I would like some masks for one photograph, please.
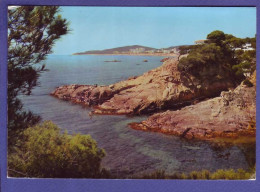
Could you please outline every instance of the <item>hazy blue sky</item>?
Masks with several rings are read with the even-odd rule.
[[[129,45],[140,45],[158,48],[168,47],[176,45],[193,44],[195,40],[206,38],[207,34],[215,30],[221,30],[239,37],[253,37],[256,33],[256,8],[242,7],[227,7],[223,8],[219,7],[163,7],[159,8],[137,7],[61,7],[61,15],[70,22],[70,27],[72,31],[57,42],[54,48],[54,54],[70,54],[90,50],[97,50]]]

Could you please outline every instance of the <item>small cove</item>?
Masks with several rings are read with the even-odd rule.
[[[251,166],[253,159],[247,157],[252,153],[251,149],[245,145],[231,145],[227,147],[219,147],[211,143],[200,141],[189,141],[174,136],[151,132],[145,132],[134,130],[128,127],[128,123],[141,121],[147,118],[147,116],[130,117],[125,116],[105,115],[97,115],[89,118],[90,108],[83,107],[72,103],[59,100],[49,95],[56,87],[67,84],[90,84],[107,85],[141,74],[162,64],[160,60],[164,57],[135,56],[128,56],[124,55],[118,56],[106,55],[56,56],[52,55],[44,62],[49,71],[42,73],[39,79],[40,85],[33,90],[31,96],[21,96],[24,107],[41,116],[43,120],[51,120],[63,130],[67,130],[70,134],[75,133],[90,134],[97,142],[100,148],[104,148],[106,152],[106,156],[103,160],[102,165],[106,168],[119,177],[124,178],[128,176],[152,172],[156,170],[164,170],[168,173],[181,172],[188,173],[195,170],[207,169],[211,171],[218,169],[240,168],[247,169]],[[120,60],[122,62],[104,62],[104,61]],[[149,62],[142,62],[147,59]]]

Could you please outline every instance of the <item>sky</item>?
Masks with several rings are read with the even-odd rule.
[[[252,7],[77,7],[69,6],[67,7],[61,7],[61,16],[69,21],[70,33],[58,40],[53,48],[53,54],[60,55],[66,55],[78,52],[93,50],[101,50],[105,49],[131,45],[141,45],[156,48],[164,48],[172,46],[194,44],[194,40],[205,39],[209,33],[215,30],[220,30],[225,33],[232,34],[237,37],[243,38],[248,37],[254,37],[256,33],[256,8]]]

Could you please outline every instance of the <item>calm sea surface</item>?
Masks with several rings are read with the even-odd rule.
[[[252,150],[252,146],[238,145],[232,145],[223,147],[211,143],[198,141],[197,142],[184,140],[174,136],[169,136],[158,133],[137,131],[127,127],[127,123],[145,120],[146,116],[137,117],[115,116],[105,116],[101,115],[90,118],[88,115],[91,109],[82,107],[82,106],[59,100],[49,95],[57,86],[68,84],[89,84],[108,85],[126,79],[131,76],[139,75],[162,64],[160,61],[163,57],[135,56],[97,56],[93,55],[71,56],[56,56],[52,55],[44,62],[48,71],[42,73],[39,79],[40,85],[33,90],[32,95],[21,97],[24,107],[41,116],[43,120],[51,120],[62,129],[72,133],[90,134],[97,142],[99,146],[105,149],[106,155],[102,162],[103,166],[108,169],[113,173],[123,178],[136,174],[148,173],[157,170],[164,170],[168,173],[181,172],[187,173],[191,171],[206,169],[213,171],[217,169],[240,168],[247,169],[254,164],[255,158]],[[103,62],[106,60],[113,60],[115,59],[123,62]],[[145,58],[149,62],[142,62]]]

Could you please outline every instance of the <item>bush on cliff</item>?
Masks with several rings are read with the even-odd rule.
[[[247,73],[251,75],[256,69],[256,52],[257,51],[253,50],[244,51],[239,50],[235,52],[236,58],[236,64],[232,66],[233,71],[234,71],[237,76],[244,76],[244,73]]]
[[[219,62],[223,62],[224,58],[223,59],[224,56],[220,46],[217,46],[213,43],[209,43],[211,44],[206,44],[202,46],[197,47],[191,50],[190,51],[188,57],[185,57],[181,59],[178,65],[178,69],[183,72],[191,74],[195,77],[203,81],[211,78],[220,74],[223,75],[223,73],[219,73],[224,70],[219,66]]]
[[[246,43],[251,43],[252,47],[254,47],[255,38],[247,38],[243,39],[237,38],[232,35],[223,33],[222,31],[214,31],[208,35],[205,44],[188,47],[190,48],[188,56],[181,59],[178,65],[178,69],[182,74],[183,77],[192,75],[198,81],[194,81],[198,84],[203,84],[204,82],[211,83],[224,79],[227,81],[234,82],[236,85],[241,83],[241,81],[245,79],[244,73],[247,72],[251,73],[254,71],[256,63],[255,60],[255,50],[247,51],[240,50],[238,51],[234,48],[241,47]]]
[[[100,168],[102,159],[105,155],[104,150],[97,147],[97,143],[88,135],[68,135],[66,132],[61,135],[60,130],[55,124],[49,121],[26,129],[22,132],[13,153],[9,154],[8,169],[9,176],[14,177],[32,177],[55,178],[92,178],[109,177],[108,172]]]

